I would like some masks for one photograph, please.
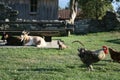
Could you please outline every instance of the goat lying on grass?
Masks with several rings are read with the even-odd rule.
[[[18,46],[22,46],[23,44],[23,42],[21,42],[21,38],[19,37],[15,37],[10,35],[6,33],[3,33],[1,39],[2,40],[5,42],[6,40],[6,44],[4,45],[9,45]]]
[[[27,35],[30,33],[28,32],[23,31],[21,35],[21,41],[23,41],[23,44],[26,46],[31,46],[42,47],[42,48],[46,46],[47,45],[45,41],[42,37],[36,36],[31,36]]]

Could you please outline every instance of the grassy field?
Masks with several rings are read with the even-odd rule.
[[[79,40],[84,43],[85,47],[88,49],[94,50],[99,49],[102,47],[100,46],[106,45],[119,51],[120,51],[120,32],[104,32],[100,33],[95,33],[84,35],[72,35],[68,37],[53,37],[53,39],[61,39],[65,41],[66,45],[70,46],[68,48],[64,50],[50,49],[28,48],[0,48],[0,80],[120,80],[120,65],[119,63],[111,62],[111,59],[108,53],[107,57],[104,60],[94,64],[93,66],[95,70],[90,72],[86,69],[85,65],[82,63],[77,55],[77,48],[83,47],[80,44],[76,43],[72,44],[71,42],[75,40]]]

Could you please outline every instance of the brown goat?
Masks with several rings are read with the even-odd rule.
[[[11,45],[18,46],[22,46],[23,45],[23,41],[22,43],[20,37],[14,37],[10,35],[6,34],[8,33],[3,33],[1,39],[2,40],[6,41],[6,44],[4,45]]]

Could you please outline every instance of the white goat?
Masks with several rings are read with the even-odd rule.
[[[23,31],[21,37],[21,41],[23,41],[23,44],[26,46],[31,46],[32,45],[38,47],[42,47],[42,48],[46,46],[47,45],[45,41],[42,37],[36,36],[31,36],[27,35],[30,33],[28,32]]]

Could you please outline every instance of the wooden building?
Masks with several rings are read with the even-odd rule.
[[[0,33],[2,32],[6,32],[11,34],[14,35],[20,35],[21,33],[21,31],[25,30],[30,31],[30,34],[33,35],[39,35],[44,36],[51,40],[51,36],[67,35],[68,31],[72,28],[68,28],[68,26],[64,20],[59,20],[58,15],[58,4],[59,0],[0,0],[1,1],[3,1],[7,6],[12,8],[13,10],[17,10],[18,12],[18,14],[14,17],[18,19],[14,21],[11,20],[6,22],[7,21],[0,21],[0,25],[1,23],[2,25],[3,23],[3,26],[0,26]],[[5,24],[6,25],[6,24],[10,26],[5,26],[4,26]],[[14,25],[12,24],[18,24],[16,25],[12,26]],[[8,16],[7,18],[9,19]],[[7,14],[9,14],[8,12]],[[72,29],[73,31],[73,28]]]
[[[58,0],[3,0],[6,1],[6,4],[16,10],[18,10],[19,13],[17,17],[19,18],[17,19],[30,20],[57,20],[58,18]]]

